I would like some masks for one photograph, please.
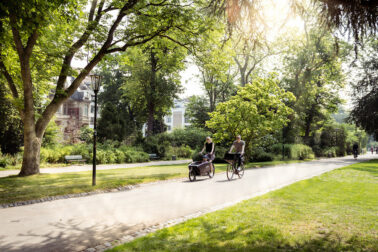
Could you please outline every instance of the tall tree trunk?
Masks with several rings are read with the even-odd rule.
[[[147,136],[149,136],[153,135],[155,126],[155,99],[154,99],[156,87],[157,71],[157,66],[158,60],[155,56],[155,51],[154,53],[153,48],[151,48],[150,51],[150,60],[151,68],[150,85],[150,89],[148,93],[149,94],[147,102],[148,113],[147,130]]]
[[[39,171],[40,161],[40,151],[42,140],[42,138],[37,137],[35,133],[34,129],[27,129],[27,127],[25,127],[24,136],[24,149],[22,167],[19,176],[26,176],[36,174],[38,174],[40,170]]]

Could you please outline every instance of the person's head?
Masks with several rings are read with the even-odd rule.
[[[236,137],[236,141],[239,142],[241,141],[241,135],[237,135]]]
[[[207,143],[211,143],[212,141],[211,137],[209,135],[207,138],[206,136],[206,141]]]

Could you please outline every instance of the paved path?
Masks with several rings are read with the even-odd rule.
[[[114,240],[143,227],[157,224],[188,215],[206,209],[256,196],[262,193],[338,168],[357,162],[350,157],[327,159],[271,167],[247,170],[244,177],[230,182],[226,180],[226,174],[218,174],[212,179],[206,179],[195,182],[184,180],[169,181],[164,183],[147,185],[129,191],[113,193],[99,194],[87,197],[67,199],[11,208],[0,209],[0,251],[78,251]],[[361,157],[358,161],[368,160],[369,156]]]
[[[187,164],[191,162],[191,158],[186,160],[164,161],[154,161],[142,163],[135,163],[129,164],[131,163],[121,164],[108,164],[98,165],[96,166],[96,170],[105,170],[123,168],[130,168],[150,166],[161,165]],[[41,168],[40,171],[42,173],[60,173],[77,172],[88,171],[92,170],[92,165],[87,164],[89,165],[76,165],[63,167],[47,168]],[[19,170],[3,170],[5,171],[0,171],[0,177],[6,177],[12,175],[17,175],[19,172]]]

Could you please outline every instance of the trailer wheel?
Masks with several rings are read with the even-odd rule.
[[[189,172],[189,180],[192,182],[196,180],[196,175],[194,171],[194,170],[191,169]]]

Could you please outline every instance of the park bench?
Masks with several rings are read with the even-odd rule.
[[[87,159],[83,159],[82,155],[66,155],[65,157],[65,161],[66,163],[77,162],[85,162],[86,160]]]
[[[149,159],[151,160],[155,160],[159,159],[159,156],[158,155],[153,153],[154,154],[149,154]]]

